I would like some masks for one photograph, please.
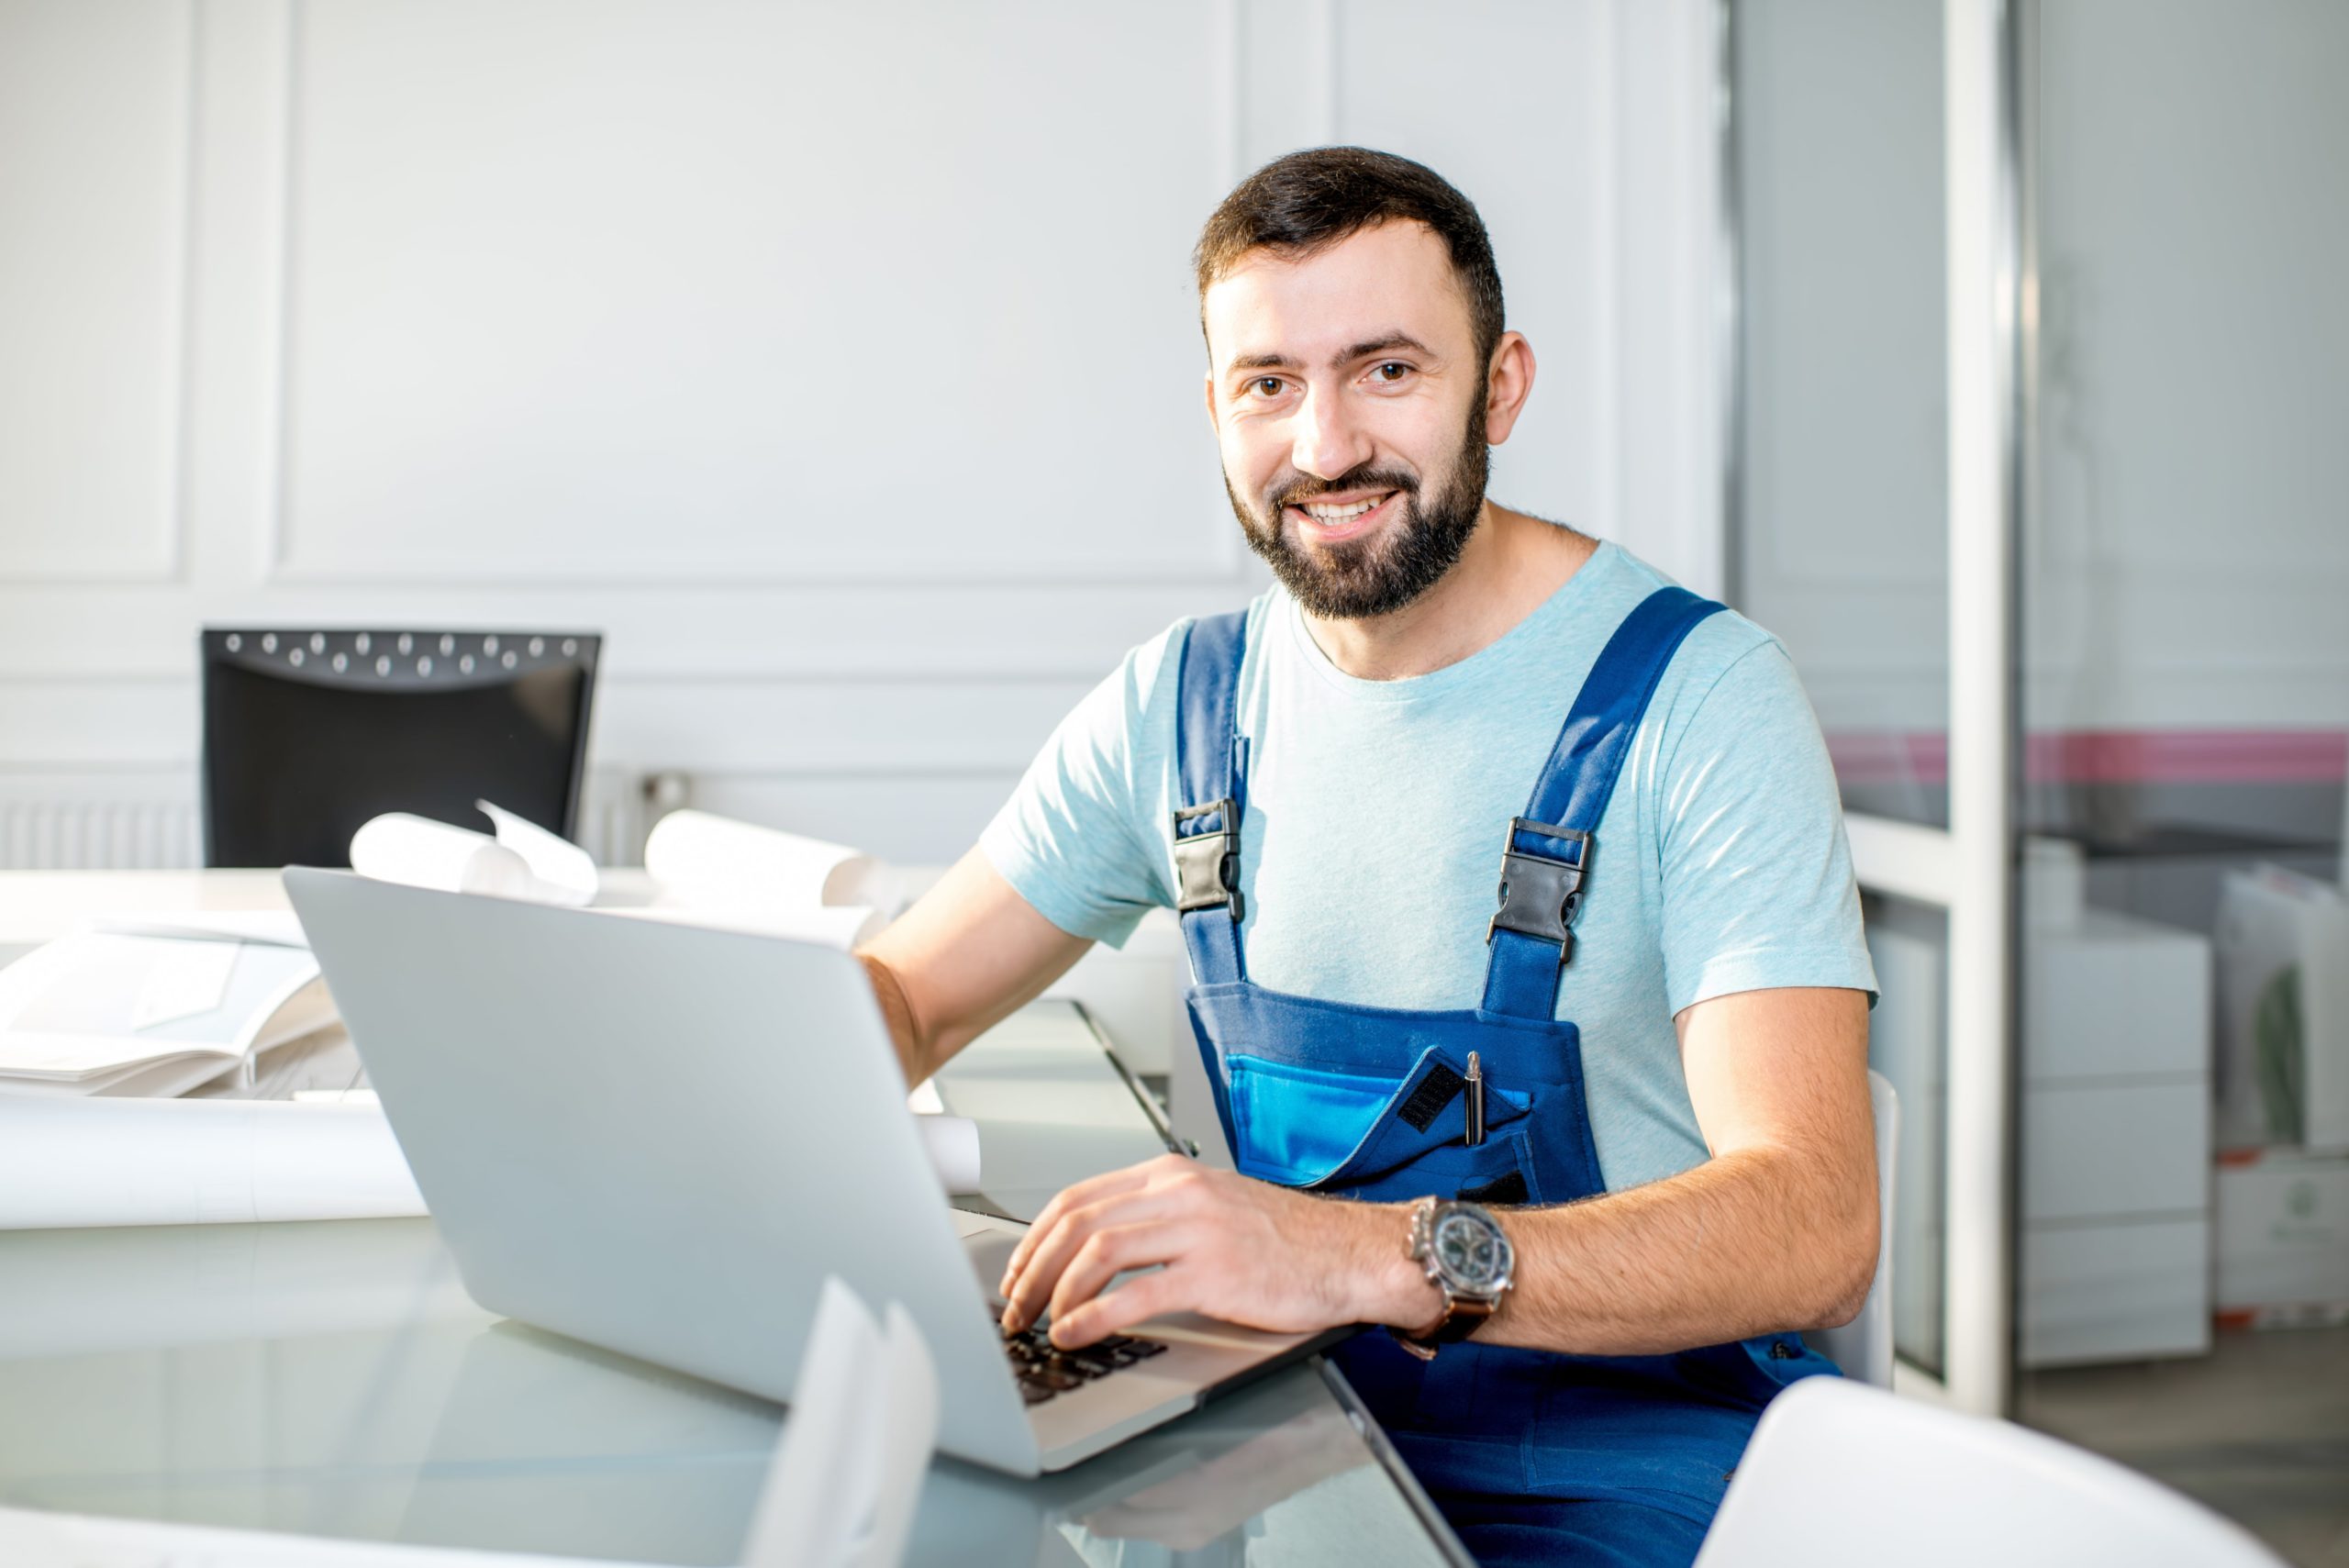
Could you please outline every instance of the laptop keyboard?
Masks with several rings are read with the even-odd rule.
[[[1016,1377],[1025,1404],[1033,1407],[1063,1393],[1163,1352],[1168,1347],[1163,1342],[1112,1335],[1080,1350],[1065,1351],[1052,1347],[1046,1327],[1040,1324],[1018,1332],[998,1329],[1007,1359]]]

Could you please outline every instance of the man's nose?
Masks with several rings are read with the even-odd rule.
[[[1319,391],[1309,391],[1304,401],[1297,424],[1291,461],[1296,468],[1323,480],[1334,480],[1367,462],[1373,453],[1367,433],[1353,421],[1340,396]]]

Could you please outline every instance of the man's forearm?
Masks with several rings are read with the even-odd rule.
[[[1500,1211],[1516,1252],[1517,1283],[1499,1312],[1477,1332],[1477,1340],[1586,1354],[1663,1353],[1779,1330],[1847,1322],[1865,1300],[1876,1253],[1877,1215],[1873,1171],[1828,1169],[1820,1157],[1765,1149],[1731,1151],[1668,1180],[1568,1206]],[[1377,1206],[1364,1218],[1391,1236],[1391,1252],[1365,1284],[1366,1318],[1409,1329],[1426,1327],[1438,1300],[1417,1266],[1402,1257],[1408,1206]]]

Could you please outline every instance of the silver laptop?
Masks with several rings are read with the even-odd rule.
[[[862,967],[845,952],[775,939],[382,884],[344,873],[289,868],[284,884],[466,1290],[485,1309],[778,1401],[789,1396],[823,1277],[836,1273],[873,1306],[902,1301],[925,1333],[941,1377],[941,1450],[1018,1475],[1062,1469],[1197,1407],[1204,1397],[1341,1337],[1264,1334],[1190,1315],[1168,1315],[1093,1351],[1055,1358],[1036,1336],[1006,1342],[993,1294],[1020,1226],[950,1209],[922,1150],[887,1034]]]

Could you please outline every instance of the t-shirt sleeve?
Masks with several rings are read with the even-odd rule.
[[[1784,647],[1771,639],[1736,657],[1700,700],[1676,741],[1667,738],[1662,770],[1664,946],[1668,999],[1673,1013],[1720,995],[1785,986],[1842,987],[1876,994],[1835,779],[1815,716]]]
[[[1171,632],[1137,648],[1062,721],[979,839],[981,851],[1019,894],[1054,925],[1072,934],[1122,947],[1148,909],[1174,903],[1164,848],[1152,826],[1148,804],[1162,796],[1166,744],[1156,739],[1156,725],[1172,717],[1157,690]]]

